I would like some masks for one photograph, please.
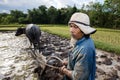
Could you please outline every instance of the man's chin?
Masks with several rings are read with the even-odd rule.
[[[70,35],[75,39],[77,38],[73,35]]]

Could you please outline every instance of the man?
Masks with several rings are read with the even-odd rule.
[[[75,42],[73,50],[69,53],[68,62],[66,61],[63,62],[63,64],[67,64],[67,68],[64,66],[60,68],[60,72],[64,74],[65,74],[64,79],[62,80],[95,80],[96,63],[95,54],[95,48],[93,40],[90,38],[90,34],[92,34],[96,32],[96,29],[95,29],[91,27],[90,28],[90,23],[88,15],[87,15],[83,13],[78,12],[74,13],[71,17],[70,22],[69,20],[70,31],[73,42]]]

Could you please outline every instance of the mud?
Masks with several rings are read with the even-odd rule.
[[[36,61],[31,55],[32,52],[31,51],[29,48],[30,44],[28,40],[25,36],[26,35],[22,35],[18,37],[14,36],[15,34],[15,32],[0,32],[0,80],[38,80],[38,76],[36,72],[35,74],[35,69],[37,73],[38,72],[39,72],[37,68],[38,68],[38,64]],[[110,53],[100,50],[97,49],[96,52],[97,53],[96,56],[97,69],[96,72],[96,80],[120,80],[120,56],[117,55],[113,53]],[[69,40],[62,38],[59,37],[55,35],[49,34],[45,32],[42,32],[41,41],[41,51],[40,55],[43,54],[45,59],[48,59],[49,56],[54,55],[55,55],[61,58],[62,59],[66,59],[67,57],[67,55],[71,48],[69,45]],[[52,71],[52,73],[48,72],[45,74],[43,75],[45,76],[49,74],[54,76],[55,75],[54,73],[58,74],[57,78],[53,77],[54,78],[53,80],[59,80],[63,77],[60,75],[59,76],[59,71]],[[54,60],[50,62],[54,63]],[[51,70],[51,68],[46,69],[49,70]],[[51,80],[52,80],[52,78],[50,79]],[[39,59],[41,59],[40,57]]]

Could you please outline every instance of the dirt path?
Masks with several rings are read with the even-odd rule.
[[[36,74],[33,73],[34,69],[37,67],[36,62],[31,56],[29,50],[26,50],[29,46],[30,45],[28,39],[23,35],[19,37],[15,37],[14,34],[15,34],[14,32],[2,33],[0,31],[0,80],[4,79],[5,78],[9,80],[37,80],[37,78]],[[96,52],[97,52],[96,59],[97,67],[96,76],[96,80],[120,80],[120,56],[100,50],[97,49]],[[46,33],[42,32],[42,34],[41,41],[46,44],[42,44],[43,49],[42,52],[45,56],[49,55],[53,55],[50,53],[62,54],[63,52],[68,50],[70,46],[69,45],[69,40],[65,39],[61,39],[60,37]]]

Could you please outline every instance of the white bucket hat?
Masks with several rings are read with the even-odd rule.
[[[91,27],[90,26],[90,21],[88,15],[80,12],[77,12],[72,15],[68,24],[73,23],[78,26],[83,33],[87,35],[90,34],[92,34],[96,32],[96,29],[95,29]]]

